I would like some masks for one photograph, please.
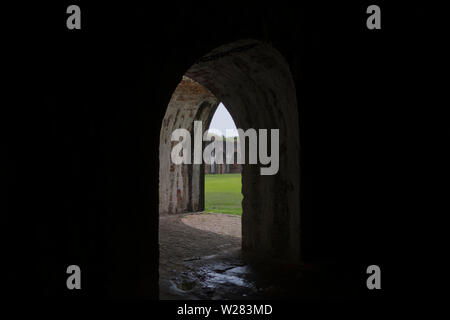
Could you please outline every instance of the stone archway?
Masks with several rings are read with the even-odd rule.
[[[203,193],[204,175],[203,165],[175,165],[170,162],[171,143],[170,138],[172,131],[177,128],[184,128],[192,132],[194,120],[201,120],[204,124],[203,129],[207,128],[217,106],[221,101],[226,105],[238,128],[246,129],[279,129],[280,137],[280,157],[278,174],[271,176],[261,176],[259,165],[244,165],[242,172],[243,213],[242,220],[242,248],[246,251],[283,260],[299,261],[300,255],[299,155],[297,102],[294,83],[288,66],[281,54],[271,46],[254,40],[241,40],[217,48],[198,60],[186,73],[171,98],[162,125],[160,139],[160,178],[159,185],[160,213],[177,214],[175,213],[202,211],[204,207],[204,197]]]
[[[207,89],[198,83],[187,77],[183,76],[182,80],[174,92],[168,105],[161,129],[160,138],[159,211],[161,213],[174,214],[178,213],[202,211],[204,208],[204,174],[203,165],[194,164],[190,165],[185,164],[177,165],[171,163],[170,155],[173,144],[170,139],[174,129],[183,128],[193,132],[193,125],[194,121],[199,120],[204,123],[203,129],[206,130],[219,103],[216,97]]]

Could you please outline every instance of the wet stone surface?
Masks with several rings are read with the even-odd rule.
[[[346,269],[335,265],[305,264],[293,265],[274,263],[270,260],[243,255],[241,248],[241,238],[236,236],[239,217],[219,214],[195,214],[160,215],[160,299],[199,300],[291,299],[296,298],[340,298],[357,294],[351,287]],[[209,225],[215,232],[207,231]]]
[[[237,236],[240,232],[240,216],[212,214],[182,214],[184,215],[160,216],[160,299],[237,299],[254,298],[258,296],[258,290],[251,267],[242,258],[240,249],[241,239]],[[215,232],[207,231],[208,223]]]
[[[243,299],[251,297],[254,298],[259,294],[255,282],[251,278],[251,269],[238,259],[238,252],[229,252],[221,256],[208,257],[204,259],[197,260],[188,266],[188,271],[182,272],[181,274],[170,279],[171,286],[176,292],[179,299],[186,294],[186,298],[197,299]]]

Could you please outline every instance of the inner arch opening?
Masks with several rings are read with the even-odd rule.
[[[233,118],[224,105],[220,102],[212,118],[208,131],[221,138],[224,152],[220,160],[222,161],[214,161],[210,164],[205,164],[205,212],[228,214],[232,214],[242,216],[242,188],[241,179],[242,165],[237,162],[237,152],[239,145],[238,132]],[[241,231],[240,220],[239,221],[239,226],[235,226]],[[234,235],[238,230],[230,230]],[[232,226],[224,226],[224,228],[229,228]]]

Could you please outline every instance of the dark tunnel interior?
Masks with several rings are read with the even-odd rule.
[[[404,94],[418,87],[411,77],[413,40],[424,37],[422,29],[407,30],[391,16],[405,9],[392,8],[385,16],[386,29],[371,33],[365,26],[365,5],[331,4],[324,7],[311,1],[294,8],[280,3],[254,6],[222,4],[217,8],[188,4],[157,8],[153,4],[100,6],[83,2],[83,29],[72,33],[65,27],[65,2],[55,6],[38,4],[36,10],[22,11],[16,30],[18,36],[7,36],[12,71],[7,73],[10,102],[1,112],[2,127],[5,131],[4,202],[2,232],[6,239],[3,263],[7,268],[5,290],[10,296],[33,295],[41,297],[127,298],[140,297],[158,299],[159,150],[161,126],[172,95],[189,68],[214,49],[244,39],[252,39],[277,51],[285,62],[292,80],[292,97],[296,102],[292,112],[271,117],[256,113],[244,115],[236,119],[260,119],[280,122],[298,146],[298,157],[285,153],[286,165],[270,183],[278,190],[281,212],[290,212],[291,216],[267,216],[276,226],[266,238],[256,234],[246,244],[274,252],[289,248],[307,268],[312,268],[321,285],[336,290],[344,283],[355,298],[371,295],[365,286],[366,266],[375,263],[386,269],[386,284],[393,277],[397,255],[402,246],[396,240],[401,229],[401,205],[400,184],[406,174],[400,146],[404,132],[398,126],[410,110],[403,100]],[[78,264],[83,271],[83,291],[66,290],[66,266]],[[230,83],[243,105],[251,105],[252,101],[243,98],[255,84],[230,77]],[[274,83],[271,74],[261,75],[262,68],[250,70],[236,61],[243,76],[254,74]],[[205,86],[223,101],[230,98],[217,86]],[[253,209],[270,211],[271,199],[262,197],[263,207]],[[285,186],[295,189],[295,198],[288,198]],[[35,12],[45,12],[45,19],[33,19]],[[240,111],[230,102],[225,104],[235,113]],[[28,285],[31,271],[34,285]],[[245,52],[233,52],[235,58]],[[249,201],[243,210],[251,210]]]

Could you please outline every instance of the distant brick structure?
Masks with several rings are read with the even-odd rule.
[[[237,173],[241,173],[242,171],[242,165],[237,163],[237,140],[235,137],[234,142],[234,159],[233,164],[226,164],[226,141],[224,137],[223,142],[223,146],[224,144],[223,151],[224,149],[223,156],[223,164],[214,163],[212,164],[204,164],[205,172],[205,174],[218,174]]]

